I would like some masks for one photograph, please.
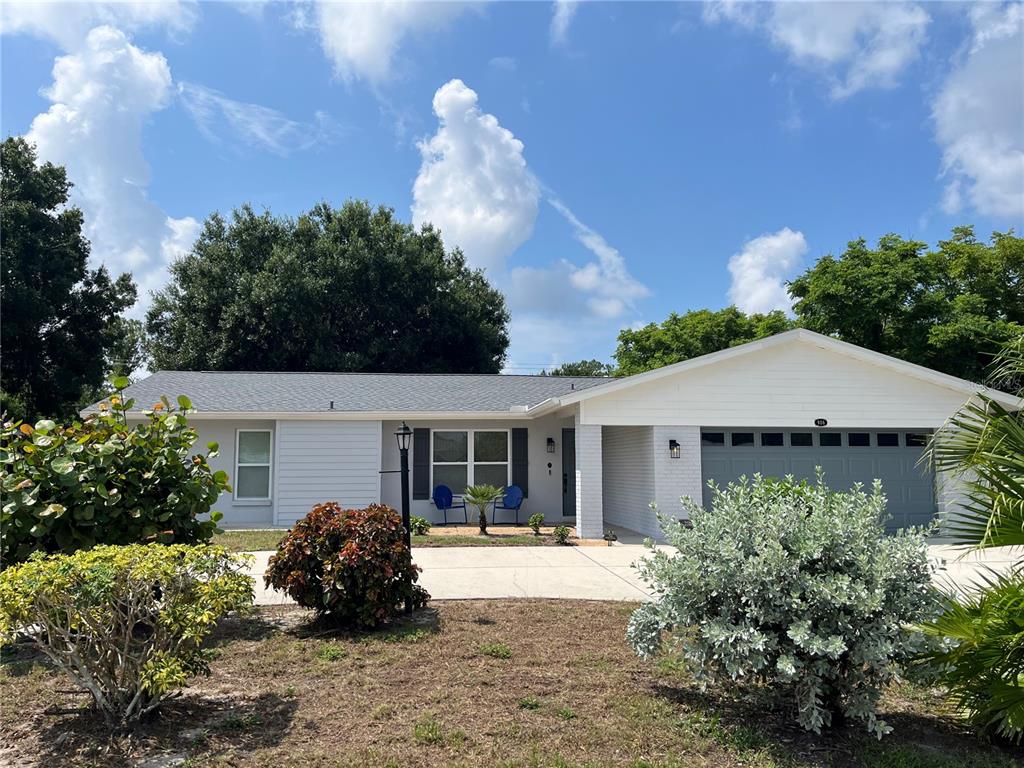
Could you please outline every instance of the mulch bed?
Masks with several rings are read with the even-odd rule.
[[[704,694],[675,663],[639,662],[623,641],[631,605],[582,601],[438,601],[408,623],[371,634],[342,633],[309,624],[310,614],[296,607],[263,608],[252,617],[226,620],[211,642],[217,653],[211,677],[200,680],[132,736],[110,739],[82,696],[26,645],[5,652],[0,669],[0,766],[165,766],[186,763],[190,766],[543,766],[888,766],[895,768],[1009,767],[1019,758],[975,740],[947,710],[938,692],[905,686],[888,694],[882,708],[896,732],[880,744],[853,727],[824,738],[812,737],[795,728],[765,700],[748,700],[732,693]]]

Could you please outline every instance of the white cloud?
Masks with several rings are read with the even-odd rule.
[[[595,261],[589,262],[581,267],[574,267],[570,275],[570,285],[588,296],[587,303],[592,313],[603,318],[618,318],[628,310],[635,308],[635,301],[649,295],[649,290],[629,273],[624,259],[618,251],[607,243],[601,235],[580,221],[562,202],[555,198],[549,198],[549,203],[571,224],[576,239],[599,258]]]
[[[573,18],[578,10],[578,0],[555,0],[552,10],[552,17],[549,32],[551,42],[555,45],[560,45],[567,42],[568,30]]]
[[[488,64],[491,68],[503,71],[510,72],[515,71],[518,66],[518,61],[516,58],[508,56],[497,56],[490,59]]]
[[[234,100],[213,89],[191,83],[179,83],[177,87],[179,99],[205,137],[217,143],[222,141],[225,133],[247,145],[267,150],[282,156],[333,141],[339,131],[339,128],[325,112],[317,112],[312,123],[294,121],[278,111],[261,105]]]
[[[501,271],[504,267],[505,259],[531,236],[538,211],[540,188],[524,159],[523,144],[492,115],[480,111],[476,93],[456,78],[439,88],[433,99],[433,110],[439,120],[438,130],[432,137],[419,143],[422,163],[413,188],[412,217],[417,226],[429,222],[440,230],[446,244],[460,247],[474,266]]]
[[[909,3],[857,2],[779,2],[768,5],[738,2],[718,2],[705,6],[703,17],[707,23],[730,22],[749,30],[761,30],[778,47],[786,51],[795,62],[806,68],[823,73],[829,79],[832,98],[842,99],[868,88],[891,88],[898,85],[899,77],[909,64],[918,58],[925,40],[930,17],[920,5]]]
[[[74,50],[82,43],[91,28],[101,25],[113,25],[128,31],[155,26],[165,27],[172,35],[183,34],[191,29],[199,14],[197,3],[186,0],[169,0],[160,3],[148,0],[113,2],[41,2],[37,0],[26,2],[10,2],[4,1],[0,6],[0,30],[3,34],[26,33],[52,40],[65,50]]]
[[[441,29],[468,8],[467,4],[452,2],[419,2],[415,0],[401,0],[394,2],[360,2],[344,3],[321,0],[315,6],[315,19],[311,22],[303,10],[292,18],[298,27],[316,26],[323,49],[332,62],[337,76],[347,82],[362,78],[373,84],[380,84],[392,76],[399,48],[408,36]]]
[[[970,44],[939,91],[932,108],[937,140],[943,151],[943,175],[948,179],[942,206],[949,213],[959,212],[966,203],[981,214],[1010,219],[1024,217],[1024,38],[1024,7],[1016,3],[1005,5],[986,3],[971,7],[973,33]]]
[[[771,234],[765,234],[748,241],[740,252],[731,257],[728,268],[732,276],[732,284],[729,291],[730,301],[743,311],[749,313],[763,313],[775,310],[790,311],[792,303],[784,282],[809,249],[802,232],[792,230],[787,227]]]
[[[126,269],[132,271],[141,287],[153,287],[163,280],[167,260],[187,248],[198,227],[193,218],[171,219],[147,198],[149,169],[141,150],[142,126],[151,114],[167,106],[171,96],[171,73],[165,58],[159,53],[145,52],[133,45],[122,31],[105,25],[90,31],[79,51],[55,59],[52,85],[43,92],[53,103],[47,112],[35,116],[27,136],[37,147],[40,158],[65,166],[73,183],[72,199],[85,213],[85,233],[92,243],[92,259],[107,265],[115,274]]]

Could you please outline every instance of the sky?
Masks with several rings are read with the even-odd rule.
[[[891,232],[935,245],[957,225],[974,224],[979,235],[1024,229],[1024,5],[1017,3],[480,2],[474,3],[178,2],[0,3],[0,129],[4,135],[28,135],[42,159],[66,165],[96,263],[133,274],[141,293],[132,315],[143,316],[151,292],[168,281],[167,264],[188,250],[206,216],[248,203],[281,215],[298,215],[318,203],[362,199],[392,208],[403,221],[432,224],[504,293],[511,315],[508,372],[526,373],[584,357],[611,360],[619,330],[662,320],[672,312],[736,305],[747,312],[791,309],[784,282],[858,237],[872,242]]]

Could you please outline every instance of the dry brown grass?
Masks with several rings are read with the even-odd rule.
[[[788,725],[764,703],[726,695],[702,694],[674,664],[638,662],[623,642],[625,624],[632,606],[615,603],[528,600],[439,602],[406,625],[372,634],[339,633],[305,624],[310,615],[298,608],[266,608],[252,618],[227,620],[212,641],[217,653],[211,678],[201,680],[132,737],[108,742],[99,721],[87,710],[74,714],[47,714],[48,710],[82,707],[87,700],[79,694],[61,693],[70,686],[27,648],[7,653],[0,669],[0,765],[97,765],[113,768],[160,754],[178,755],[189,766],[524,766],[761,766],[884,766],[888,768],[951,768],[965,764],[1001,768],[1015,764],[1008,755],[982,745],[961,729],[933,692],[912,688],[895,690],[882,705],[897,732],[879,746],[855,729],[813,739]]]

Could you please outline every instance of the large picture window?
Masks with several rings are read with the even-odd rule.
[[[444,484],[456,494],[460,494],[470,485],[488,484],[500,487],[507,487],[509,483],[509,430],[464,430],[458,431],[432,430],[432,487]]]
[[[269,501],[271,497],[271,467],[272,463],[271,430],[238,430],[236,434],[236,460],[234,484],[235,498],[239,500]]]

